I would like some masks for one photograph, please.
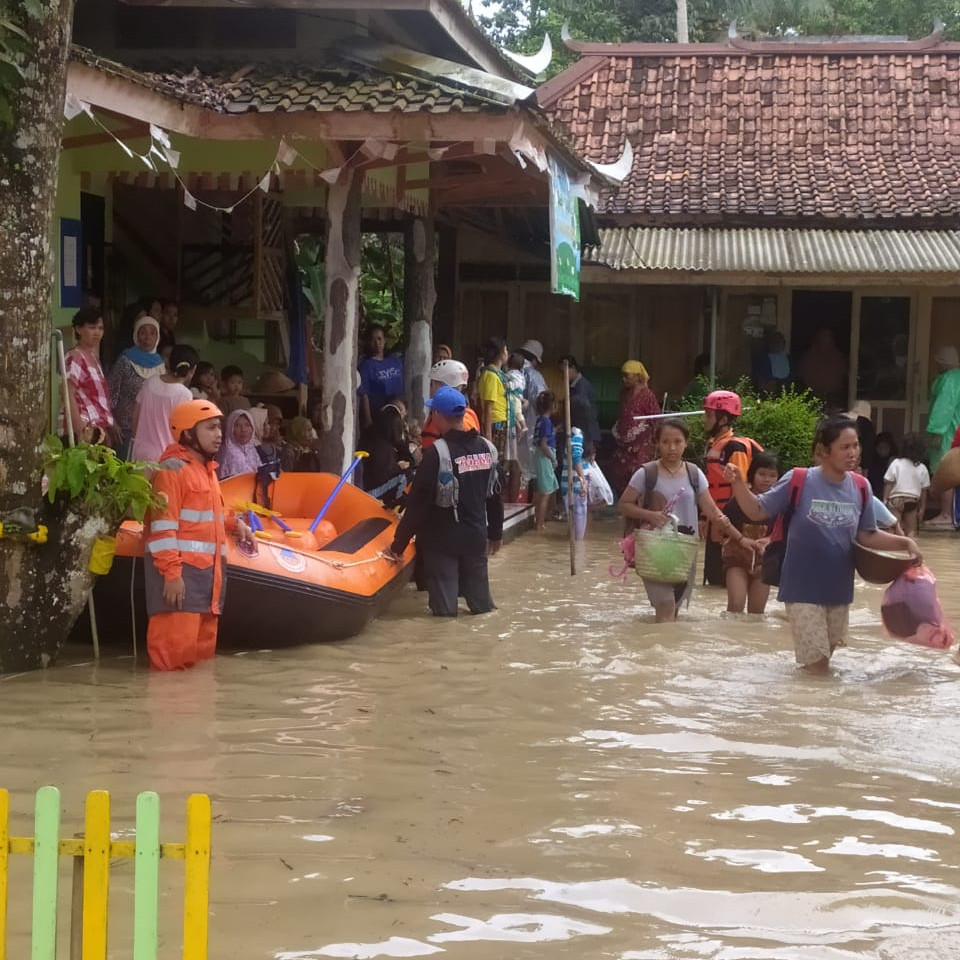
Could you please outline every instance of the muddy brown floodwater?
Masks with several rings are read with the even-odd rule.
[[[164,839],[182,839],[182,801],[192,791],[209,792],[215,809],[211,957],[253,960],[446,956],[452,960],[607,958],[622,960],[940,960],[960,956],[960,735],[960,670],[947,655],[884,639],[877,614],[881,589],[859,585],[850,643],[828,679],[798,676],[778,604],[765,620],[727,619],[723,593],[699,590],[690,611],[676,625],[654,625],[635,576],[620,583],[607,576],[616,527],[600,524],[588,545],[588,570],[572,581],[561,528],[511,544],[492,565],[498,615],[441,623],[424,616],[424,599],[408,592],[366,634],[346,643],[270,652],[270,635],[259,652],[226,656],[187,674],[153,675],[127,658],[77,664],[0,681],[4,750],[1,784],[11,790],[15,833],[30,834],[31,791],[49,782],[63,789],[66,832],[78,830],[83,794],[94,787],[111,790],[117,832],[129,835],[135,793],[156,788],[164,803]],[[929,538],[924,545],[949,611],[960,624],[958,546],[954,538]],[[125,862],[114,869],[113,958],[130,957],[127,904],[133,875]],[[29,887],[25,865],[14,864],[11,957],[25,957]],[[164,872],[165,957],[178,956],[178,870]]]

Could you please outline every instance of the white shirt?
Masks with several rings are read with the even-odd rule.
[[[884,482],[893,484],[889,498],[904,497],[919,499],[922,491],[930,487],[931,482],[927,467],[923,464],[916,464],[906,458],[898,458],[891,461],[884,476]]]

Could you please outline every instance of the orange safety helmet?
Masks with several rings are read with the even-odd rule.
[[[724,412],[732,416],[737,417],[741,416],[742,408],[741,399],[737,393],[725,390],[717,390],[708,394],[704,402],[704,409],[720,412]]]
[[[192,428],[202,421],[217,418],[223,418],[222,411],[214,404],[207,400],[195,399],[179,405],[172,410],[170,416],[170,425],[174,440],[179,443],[182,432]]]

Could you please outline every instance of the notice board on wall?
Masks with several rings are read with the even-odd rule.
[[[64,308],[78,308],[82,306],[83,297],[82,232],[82,223],[80,219],[60,218],[60,306]]]

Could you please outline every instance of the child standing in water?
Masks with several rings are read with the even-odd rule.
[[[655,437],[658,459],[646,464],[632,476],[619,502],[620,513],[627,519],[637,521],[649,529],[661,529],[668,521],[668,512],[677,518],[679,533],[695,534],[699,525],[699,512],[738,542],[743,536],[732,530],[731,520],[720,511],[711,497],[706,476],[696,465],[683,460],[689,437],[689,428],[680,418],[671,418],[660,422]],[[695,558],[689,574],[683,583],[664,583],[644,578],[643,582],[648,598],[656,613],[656,622],[676,621],[680,606],[689,600],[695,578]]]
[[[916,434],[908,434],[902,440],[902,455],[891,461],[884,475],[883,499],[902,526],[904,534],[909,537],[915,536],[926,509],[927,492],[931,484],[929,472],[922,460],[925,452],[925,442]]]
[[[534,436],[534,451],[536,480],[535,525],[537,532],[543,532],[548,509],[554,494],[559,486],[556,475],[557,462],[555,433],[552,417],[556,410],[556,403],[554,394],[548,390],[538,396],[536,403],[537,418]]]
[[[770,588],[762,579],[761,559],[769,539],[772,524],[748,520],[736,500],[732,499],[723,510],[736,531],[724,541],[722,551],[729,612],[739,613],[764,614]],[[763,494],[773,487],[779,477],[778,461],[771,453],[757,452],[753,457],[747,476],[748,485],[755,495]],[[737,542],[736,533],[742,538]]]

